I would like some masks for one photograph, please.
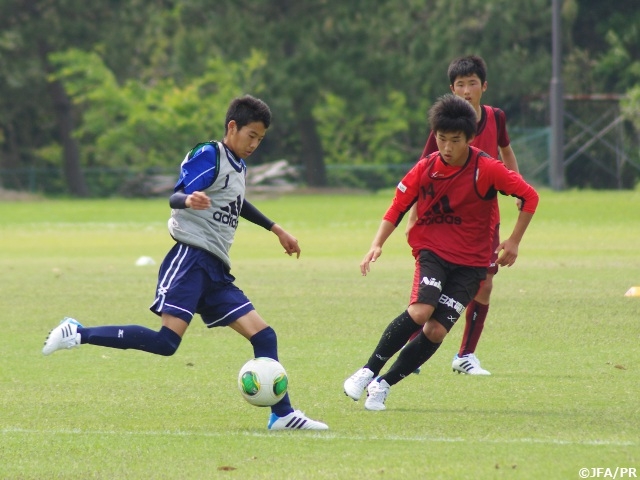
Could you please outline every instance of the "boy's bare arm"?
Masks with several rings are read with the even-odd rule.
[[[301,250],[299,246],[298,241],[295,237],[286,231],[279,225],[276,223],[274,223],[271,228],[271,232],[277,235],[278,238],[287,255],[291,256],[296,253],[296,258],[300,257]]]
[[[516,157],[511,145],[507,145],[509,146],[499,148],[500,152],[500,156],[504,164],[508,169],[519,173],[519,170]]]
[[[382,247],[386,241],[396,228],[394,224],[386,220],[382,220],[378,230],[373,240],[369,250],[360,264],[361,274],[365,277],[370,271],[370,263],[376,261],[382,253]]]
[[[500,151],[500,155],[503,162],[508,169],[519,173],[519,170],[515,154],[510,144],[505,147],[499,147]],[[518,209],[521,209],[522,202],[520,199],[516,199],[515,202]]]
[[[514,264],[517,258],[519,245],[526,230],[533,216],[532,213],[521,211],[518,217],[511,236],[502,242],[500,244],[496,250],[500,255],[497,261],[497,265],[510,267]]]

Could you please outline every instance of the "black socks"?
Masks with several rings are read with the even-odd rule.
[[[435,343],[431,341],[421,331],[420,334],[410,342],[402,350],[398,358],[387,372],[382,377],[390,385],[394,385],[413,372],[430,358],[437,350],[442,343]]]
[[[366,366],[377,376],[382,368],[388,360],[404,346],[411,336],[420,326],[411,317],[406,310],[389,324],[383,333],[376,348],[367,363]]]

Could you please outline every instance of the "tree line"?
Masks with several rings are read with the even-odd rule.
[[[326,186],[328,165],[398,165],[417,160],[428,132],[426,112],[435,99],[448,91],[447,67],[452,58],[471,53],[482,55],[488,63],[489,88],[483,100],[506,110],[510,125],[542,126],[549,120],[542,113],[536,117],[523,99],[546,99],[551,71],[551,2],[547,0],[351,0],[108,0],[93,3],[76,0],[0,0],[0,168],[2,172],[30,168],[54,168],[62,171],[67,193],[81,197],[91,195],[83,172],[88,168],[123,168],[142,172],[154,168],[176,167],[186,151],[198,141],[222,137],[224,116],[229,99],[247,92],[260,97],[271,106],[275,120],[253,163],[284,158],[302,169],[306,185]],[[640,129],[640,12],[635,1],[563,0],[563,77],[566,91],[574,94],[613,93],[625,94],[620,106],[629,122]],[[568,178],[567,185],[598,185],[598,171],[585,171]]]

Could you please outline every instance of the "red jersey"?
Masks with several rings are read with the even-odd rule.
[[[408,242],[415,257],[422,250],[429,250],[450,263],[474,267],[485,267],[490,264],[492,233],[494,225],[491,221],[494,208],[497,208],[497,191],[522,199],[522,210],[529,213],[535,213],[539,198],[537,193],[518,173],[508,170],[503,163],[474,147],[470,147],[468,159],[462,168],[448,165],[437,151],[421,159],[398,184],[393,201],[383,218],[397,226],[413,204],[417,203],[417,222],[408,233]]]

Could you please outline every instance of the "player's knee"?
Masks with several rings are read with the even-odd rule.
[[[492,290],[493,286],[492,277],[488,277],[481,284],[475,296],[474,295],[474,300],[483,304],[488,304]]]
[[[436,343],[441,343],[447,335],[448,331],[441,323],[434,319],[430,319],[425,325],[423,329],[425,335],[431,342]]]
[[[418,303],[414,303],[408,307],[407,311],[414,322],[419,325],[424,325],[430,318],[434,311],[434,307],[430,305],[426,304]]]
[[[181,342],[181,337],[170,329],[166,327],[162,327],[158,335],[156,346],[156,350],[154,353],[164,356],[171,356],[175,354]]]
[[[479,289],[479,291],[486,291],[491,292],[493,285],[493,276],[495,275],[489,274],[484,278],[486,279],[481,282]]]

